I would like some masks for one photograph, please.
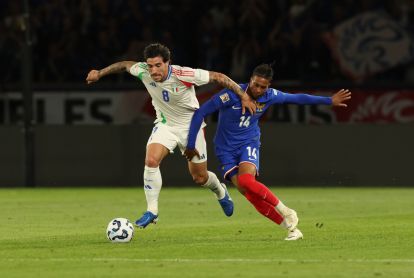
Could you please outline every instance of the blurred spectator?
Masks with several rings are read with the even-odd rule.
[[[240,33],[238,42],[233,49],[231,65],[230,70],[230,74],[236,81],[240,81],[245,80],[250,76],[252,70],[255,66],[260,60],[260,46],[258,42],[252,33]]]
[[[346,76],[339,74],[336,64],[320,35],[358,14],[369,11],[384,10],[399,24],[412,34],[414,33],[414,4],[412,0],[345,0],[329,1],[307,0],[209,0],[197,2],[186,0],[171,1],[167,0],[150,1],[142,0],[82,0],[78,1],[60,0],[51,1],[38,0],[30,1],[33,42],[34,82],[82,82],[87,68],[98,67],[119,59],[142,60],[142,50],[148,43],[159,41],[169,46],[174,52],[173,63],[178,64],[187,64],[192,66],[225,72],[237,80],[242,80],[248,76],[253,66],[262,62],[276,62],[277,79],[292,79],[303,81],[348,80]],[[21,1],[0,1],[0,60],[9,67],[0,69],[0,83],[16,83],[20,81],[21,47],[24,36],[20,25],[22,12]],[[394,68],[387,72],[369,77],[374,80],[387,76],[401,81],[414,82],[414,67],[412,63]],[[114,79],[110,81],[122,82],[124,79]]]

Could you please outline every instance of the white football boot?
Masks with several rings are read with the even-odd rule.
[[[297,228],[296,228],[292,230],[290,230],[288,231],[288,235],[285,239],[285,240],[289,241],[300,240],[298,239],[303,239],[303,235],[301,231]]]

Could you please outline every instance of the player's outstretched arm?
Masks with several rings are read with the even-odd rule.
[[[242,106],[242,112],[244,115],[246,108],[247,108],[253,116],[254,113],[255,115],[256,109],[256,105],[255,103],[246,92],[242,90],[240,86],[226,75],[221,73],[211,71],[209,72],[210,78],[210,82],[213,82],[218,84],[233,91],[234,92],[240,97]]]
[[[273,99],[273,103],[284,103],[288,104],[309,105],[316,105],[320,104],[325,105],[329,105],[343,107],[348,107],[344,102],[351,98],[351,92],[346,89],[342,89],[337,92],[331,97],[320,96],[301,93],[294,94],[279,92]]]
[[[347,104],[343,103],[346,101],[350,99],[351,99],[351,92],[347,89],[341,89],[332,96],[332,106],[347,107]]]
[[[184,152],[184,156],[186,157],[188,161],[191,161],[194,156],[200,157],[199,153],[195,147],[196,139],[198,133],[201,127],[204,118],[208,115],[213,113],[218,110],[213,100],[211,99],[202,105],[199,109],[194,112],[191,122],[189,131],[187,144],[186,149]]]
[[[100,70],[91,70],[88,74],[87,79],[86,77],[87,85],[91,83],[96,82],[101,78],[105,76],[110,74],[123,72],[128,71],[129,71],[132,66],[138,62],[130,61],[122,61],[110,65]]]

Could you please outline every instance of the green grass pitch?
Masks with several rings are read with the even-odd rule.
[[[145,198],[142,188],[102,189],[0,189],[0,277],[267,277],[414,277],[414,189],[368,188],[273,188],[274,192],[289,206],[297,210],[300,220],[299,226],[304,234],[305,239],[294,242],[285,242],[286,232],[257,213],[251,205],[234,189],[230,191],[235,203],[235,214],[229,218],[225,217],[211,192],[200,188],[169,188],[165,186],[160,197],[160,222],[143,230],[137,229],[133,240],[127,244],[117,244],[107,241],[105,234],[107,224],[113,217],[125,217],[133,221],[145,210]]]

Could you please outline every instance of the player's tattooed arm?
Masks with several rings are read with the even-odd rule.
[[[100,70],[91,70],[88,74],[86,80],[88,84],[98,81],[101,78],[107,75],[115,73],[120,73],[125,71],[129,71],[129,69],[137,62],[133,61],[122,61],[110,65]]]
[[[216,83],[222,86],[231,90],[237,94],[240,97],[242,105],[242,112],[244,115],[246,108],[251,112],[249,113],[254,114],[256,110],[256,105],[255,103],[246,92],[244,92],[240,86],[226,75],[221,73],[210,71],[209,74],[210,78],[210,82]]]

